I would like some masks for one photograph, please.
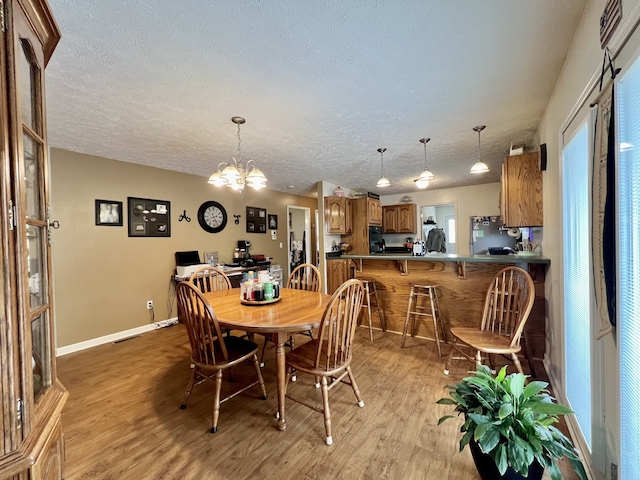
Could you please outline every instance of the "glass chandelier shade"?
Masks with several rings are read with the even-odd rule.
[[[424,146],[425,167],[418,178],[414,181],[419,189],[424,189],[428,187],[430,181],[434,179],[435,177],[432,172],[428,169],[427,162],[426,144],[430,141],[430,138],[423,138],[419,140]]]
[[[246,165],[242,163],[241,152],[241,148],[240,125],[245,123],[245,119],[241,117],[232,117],[232,122],[238,125],[238,130],[237,135],[238,139],[237,160],[234,156],[229,163],[223,162],[219,164],[215,173],[210,176],[208,183],[218,187],[227,186],[231,188],[235,191],[241,192],[246,185],[258,190],[266,187],[267,179],[263,172],[259,170],[254,160],[249,160]]]
[[[381,157],[381,176],[376,185],[377,187],[382,188],[390,186],[390,182],[389,181],[384,175],[384,168],[383,155],[386,150],[386,148],[379,148],[376,150],[380,153]]]
[[[483,124],[472,129],[478,133],[478,156],[477,160],[471,168],[470,173],[476,174],[488,172],[489,170],[488,166],[481,160],[480,137],[480,132],[487,127]]]

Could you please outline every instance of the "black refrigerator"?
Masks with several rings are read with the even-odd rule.
[[[471,255],[476,255],[489,254],[489,247],[507,247],[515,249],[517,239],[509,235],[507,230],[502,230],[501,216],[472,216],[470,219],[470,251]]]

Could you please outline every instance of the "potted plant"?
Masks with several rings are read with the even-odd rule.
[[[525,375],[518,373],[506,375],[506,366],[494,377],[487,366],[479,365],[476,371],[456,384],[447,386],[449,397],[442,398],[436,403],[455,406],[455,411],[463,415],[465,421],[460,430],[464,434],[460,442],[460,452],[468,444],[483,480],[506,478],[541,478],[546,468],[553,480],[560,480],[562,476],[555,460],[566,456],[582,480],[587,480],[584,468],[571,441],[553,425],[558,422],[558,416],[573,413],[569,408],[554,402],[547,389],[548,383],[540,381],[532,381],[525,385]],[[454,416],[446,415],[439,419],[438,425]]]

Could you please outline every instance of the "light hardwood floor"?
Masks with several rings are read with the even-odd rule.
[[[263,402],[257,386],[222,404],[218,432],[210,434],[213,384],[209,382],[195,387],[186,410],[178,409],[189,377],[190,349],[183,325],[174,325],[120,343],[104,345],[58,358],[58,376],[71,393],[63,414],[63,429],[66,440],[66,476],[67,480],[88,479],[308,479],[401,479],[474,480],[479,478],[468,450],[458,453],[459,423],[453,420],[437,427],[437,418],[451,411],[448,407],[436,405],[435,401],[446,394],[444,387],[465,375],[471,364],[460,361],[454,365],[448,378],[442,372],[446,357],[438,358],[434,342],[420,339],[407,339],[407,348],[400,349],[400,335],[375,331],[375,343],[369,343],[367,329],[361,327],[357,333],[353,370],[366,406],[360,409],[349,385],[338,386],[330,394],[334,445],[326,446],[322,415],[294,402],[287,402],[287,430],[281,433],[276,427],[275,372],[272,347],[263,372],[269,399]],[[313,388],[313,379],[301,374],[291,388],[321,402],[320,391]],[[255,374],[250,364],[235,368],[235,383],[242,384]],[[577,479],[566,462],[562,467],[566,479]],[[235,386],[224,379],[223,392]]]

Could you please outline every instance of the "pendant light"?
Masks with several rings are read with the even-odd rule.
[[[381,164],[382,174],[376,185],[377,187],[381,188],[390,186],[390,184],[389,180],[385,178],[384,173],[383,153],[386,151],[386,148],[379,148],[376,150],[380,153],[381,157]]]
[[[423,143],[424,147],[425,167],[423,171],[420,175],[418,179],[414,180],[418,188],[423,189],[428,188],[429,182],[435,178],[432,172],[428,169],[427,164],[427,160],[426,145],[430,140],[430,138],[422,138],[419,142]]]
[[[481,160],[480,145],[480,132],[487,127],[483,124],[472,129],[478,133],[478,157],[476,161],[469,172],[475,174],[488,172],[489,170],[488,166]]]
[[[246,120],[242,117],[235,116],[230,120],[237,125],[237,136],[238,140],[237,159],[233,157],[229,163],[223,162],[219,164],[216,172],[209,178],[208,183],[218,186],[228,186],[236,191],[241,192],[246,185],[258,190],[266,187],[267,180],[264,174],[258,169],[255,160],[249,160],[245,165],[242,163],[241,150],[240,125],[244,124]],[[223,170],[220,169],[224,166]]]

